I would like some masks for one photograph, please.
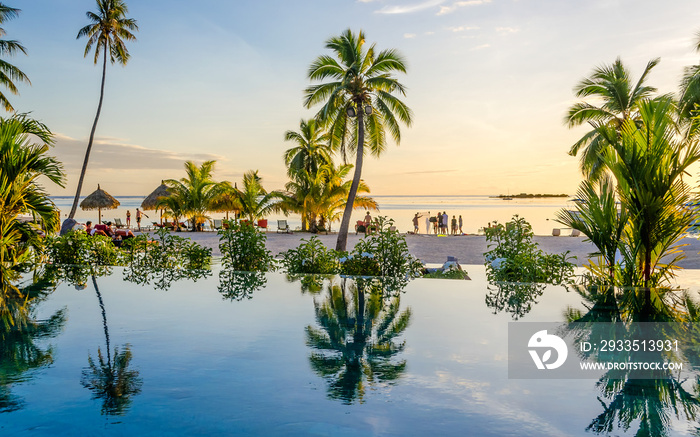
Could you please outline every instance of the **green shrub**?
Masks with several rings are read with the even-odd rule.
[[[525,219],[516,215],[505,226],[496,222],[491,226],[485,228],[486,239],[491,250],[484,253],[487,277],[490,282],[523,282],[559,284],[569,282],[573,276],[574,264],[568,261],[568,251],[563,254],[545,254],[532,240],[533,234],[531,226]]]
[[[270,271],[275,269],[275,262],[270,252],[265,246],[266,236],[255,228],[252,223],[236,223],[233,221],[227,221],[229,229],[222,229],[218,231],[219,239],[219,246],[222,256],[222,263],[225,269],[229,269],[235,271]]]
[[[123,246],[126,252],[126,257],[130,265],[151,269],[174,269],[197,270],[208,269],[210,266],[212,249],[204,247],[192,240],[175,235],[164,227],[155,232],[153,240],[149,240],[149,236],[141,235],[124,241]]]
[[[337,252],[331,249],[327,249],[323,243],[316,237],[313,237],[309,240],[301,239],[302,243],[295,249],[291,249],[282,253],[283,258],[282,263],[287,272],[291,274],[331,274],[338,273],[340,269]]]
[[[89,236],[84,231],[71,231],[62,236],[46,236],[46,252],[49,262],[56,264],[77,265],[123,265],[126,261],[123,252],[113,244],[111,238],[99,235]]]
[[[405,238],[395,230],[391,230],[394,221],[380,216],[378,220],[377,232],[359,241],[348,255],[340,258],[342,274],[358,276],[381,276],[388,277],[413,278],[420,276],[423,267],[419,260],[410,255]]]

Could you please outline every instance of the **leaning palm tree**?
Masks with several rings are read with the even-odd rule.
[[[650,72],[659,62],[659,58],[649,61],[643,73],[636,84],[632,83],[629,71],[619,57],[610,65],[603,65],[595,69],[591,75],[581,80],[573,89],[577,98],[591,98],[602,101],[599,106],[585,101],[578,102],[570,107],[564,121],[570,128],[588,123],[594,128],[574,144],[568,152],[571,156],[575,156],[581,152],[580,167],[583,174],[593,181],[600,177],[605,171],[601,156],[609,147],[609,143],[599,134],[598,127],[603,126],[609,126],[619,130],[623,123],[628,120],[637,121],[639,117],[639,104],[656,92],[656,88],[644,85],[646,78]]]
[[[0,83],[13,94],[19,94],[15,82],[25,82],[30,83],[28,77],[19,69],[5,60],[0,59]],[[0,56],[12,56],[19,52],[26,54],[25,48],[18,41],[0,39]],[[19,9],[8,7],[0,2],[0,24],[6,21],[17,17],[20,11]],[[0,104],[8,111],[13,112],[14,109],[4,94],[0,92]],[[6,31],[2,28],[0,28],[0,37],[6,36]]]
[[[99,103],[91,131],[73,205],[69,214],[69,219],[74,219],[93,143],[96,128],[99,118],[103,101],[108,54],[111,64],[117,62],[122,65],[126,65],[130,57],[125,41],[132,41],[136,39],[132,31],[139,30],[135,19],[125,17],[129,9],[123,0],[96,0],[98,12],[86,12],[87,17],[91,23],[80,29],[76,38],[87,37],[88,39],[84,53],[86,58],[94,46],[95,50],[94,63],[98,63],[100,55],[103,54],[103,64]]]
[[[329,136],[321,127],[319,122],[314,119],[300,121],[300,128],[298,132],[289,130],[285,134],[285,140],[295,142],[296,146],[287,150],[284,155],[284,160],[288,170],[288,175],[291,177],[296,173],[303,170],[310,174],[315,174],[320,166],[331,162],[331,152],[328,142]]]
[[[361,177],[365,144],[369,147],[372,154],[378,156],[385,150],[387,129],[398,145],[401,138],[399,121],[410,127],[412,120],[412,111],[395,94],[405,95],[406,88],[391,75],[396,72],[406,73],[406,61],[394,48],[376,53],[375,44],[365,48],[365,34],[361,31],[357,35],[348,29],[339,36],[326,40],[326,48],[332,50],[336,56],[320,55],[310,66],[308,76],[311,81],[330,81],[309,86],[305,91],[305,107],[311,107],[320,103],[324,104],[316,116],[329,129],[331,145],[346,157],[346,147],[356,155],[354,175],[337,240],[336,250],[345,251],[352,209]]]

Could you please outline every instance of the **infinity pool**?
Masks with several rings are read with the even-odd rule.
[[[383,297],[359,293],[353,280],[340,278],[293,281],[282,274],[232,276],[216,270],[205,278],[128,282],[129,271],[117,267],[101,276],[86,276],[76,285],[62,280],[54,291],[30,304],[29,314],[15,316],[15,328],[4,327],[0,352],[0,429],[4,435],[315,435],[324,436],[397,435],[553,436],[602,434],[631,435],[646,429],[647,416],[637,414],[639,401],[664,414],[662,422],[645,435],[697,435],[697,392],[692,379],[678,383],[694,397],[681,405],[661,404],[665,395],[627,392],[616,405],[618,397],[607,398],[593,380],[508,380],[508,323],[514,321],[565,322],[565,310],[590,311],[590,305],[580,294],[554,286],[512,291],[488,288],[482,266],[467,266],[472,281],[418,279],[409,283],[402,292]]]

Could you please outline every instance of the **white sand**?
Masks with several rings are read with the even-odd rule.
[[[425,263],[443,263],[447,260],[447,256],[456,256],[461,264],[483,264],[483,254],[487,249],[485,236],[473,235],[440,237],[432,235],[406,235],[406,239],[410,253]],[[595,251],[594,246],[580,237],[567,237],[535,236],[534,240],[543,251],[550,253],[563,253],[568,250],[571,256],[576,256],[577,260],[572,260],[579,266],[586,262],[588,254]],[[273,232],[268,232],[266,245],[273,255],[277,255],[281,252],[297,247],[303,239],[309,239],[315,235],[307,233],[281,234]],[[693,238],[687,238],[683,240],[686,258],[680,262],[679,266],[688,269],[700,269],[700,240]],[[181,232],[176,235],[190,238],[200,244],[213,249],[213,255],[219,256],[218,237],[215,232]],[[335,248],[336,234],[316,235],[328,248]],[[348,236],[348,251],[352,248],[363,235],[356,235],[351,232]]]

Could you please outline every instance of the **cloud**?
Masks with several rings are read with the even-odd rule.
[[[223,156],[207,153],[183,153],[149,148],[127,143],[120,138],[100,137],[95,139],[90,157],[89,169],[98,171],[115,170],[149,170],[172,169],[182,170],[185,160],[201,161],[210,160],[226,160]],[[70,173],[81,168],[85,153],[86,141],[80,140],[57,134],[55,147],[51,149],[50,153],[56,156],[58,160],[64,163],[66,171]]]
[[[406,5],[386,6],[379,10],[375,11],[375,13],[384,14],[402,14],[418,12],[427,9],[443,4],[444,0],[430,0],[422,3]]]
[[[496,27],[495,30],[499,33],[506,35],[509,34],[513,34],[519,32],[519,30],[518,28],[508,27]]]
[[[481,44],[483,45],[476,46],[470,49],[471,51],[482,50],[490,47],[491,45],[487,43],[485,44]]]
[[[466,1],[458,1],[449,6],[441,6],[439,11],[438,11],[437,15],[444,15],[449,14],[453,12],[457,9],[462,7],[475,6],[490,3],[492,0],[468,0]]]
[[[448,31],[449,30],[453,32],[460,32],[474,30],[478,30],[479,28],[480,27],[472,26],[458,26],[456,27],[448,27]]]
[[[416,34],[412,33],[406,33],[402,36],[407,39],[411,39],[416,37]]]

